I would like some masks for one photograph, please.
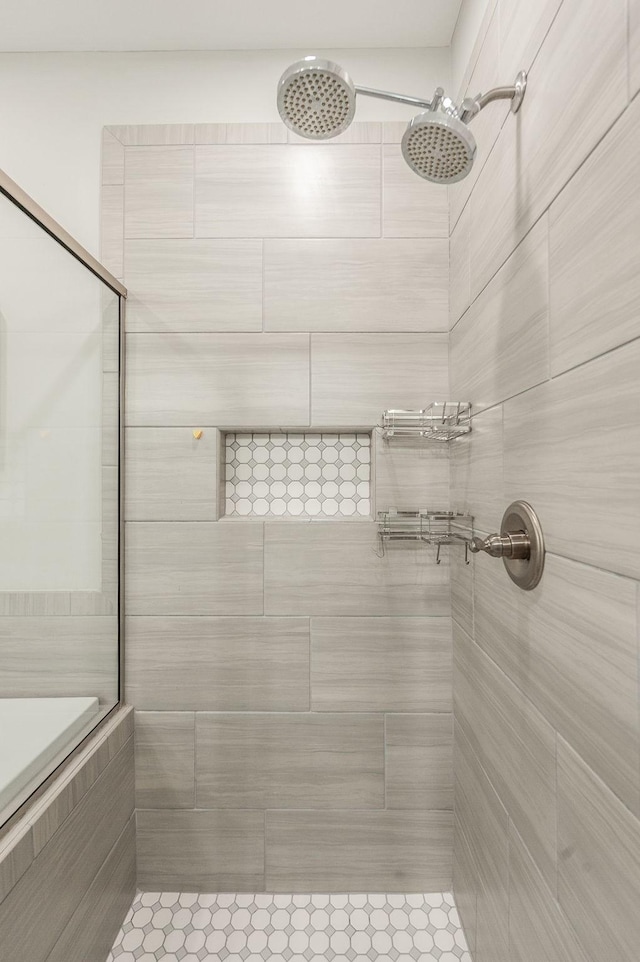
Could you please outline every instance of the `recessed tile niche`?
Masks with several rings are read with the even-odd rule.
[[[369,517],[371,513],[371,435],[364,433],[226,433],[225,438],[225,515],[231,517],[262,516],[288,516],[330,519]]]

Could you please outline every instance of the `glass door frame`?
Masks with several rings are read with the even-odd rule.
[[[45,776],[12,814],[5,820],[0,819],[0,829],[2,833],[23,816],[26,806],[38,799],[69,761],[83,749],[88,739],[95,735],[124,703],[124,464],[124,423],[125,367],[124,337],[127,291],[126,287],[17,184],[4,171],[0,170],[0,193],[19,209],[118,296],[119,312],[118,345],[119,367],[118,376],[118,516],[117,557],[118,583],[117,593],[118,655],[118,699],[116,703],[70,752],[63,749],[55,760],[53,768],[45,769]]]

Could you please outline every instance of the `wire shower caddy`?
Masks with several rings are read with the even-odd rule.
[[[390,509],[378,512],[378,537],[383,555],[386,544],[393,542],[415,542],[437,546],[436,563],[441,563],[440,549],[444,545],[465,545],[465,563],[469,564],[469,545],[473,537],[473,517],[459,512],[422,509],[415,511]]]
[[[471,402],[451,401],[435,401],[420,410],[389,409],[383,413],[381,424],[383,438],[388,441],[408,440],[448,442],[465,435],[471,431]]]

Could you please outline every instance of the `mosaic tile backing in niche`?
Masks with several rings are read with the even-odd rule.
[[[228,433],[225,437],[226,483],[226,516],[304,516],[323,518],[370,516],[371,436],[365,433],[252,433]]]

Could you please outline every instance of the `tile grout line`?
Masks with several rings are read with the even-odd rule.
[[[383,723],[382,726],[383,748],[383,809],[388,810],[387,801],[387,714],[385,711],[382,718]]]

